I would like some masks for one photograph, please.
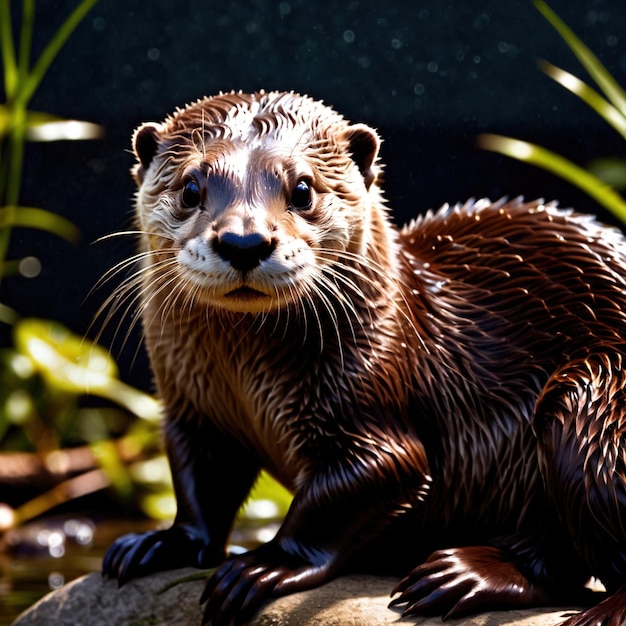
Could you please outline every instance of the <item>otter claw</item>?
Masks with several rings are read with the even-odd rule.
[[[466,547],[433,553],[425,563],[417,567],[397,585],[392,594],[400,593],[399,597],[393,599],[389,606],[407,604],[403,615],[413,615],[436,612],[444,613],[444,619],[460,617],[482,608],[519,608],[544,604],[548,597],[543,589],[532,584],[517,570],[515,566],[499,549],[491,547]]]
[[[206,567],[216,564],[224,555],[210,554],[206,542],[180,527],[173,527],[167,530],[153,531],[142,534],[129,534],[118,539],[108,550],[103,560],[102,570],[103,575],[117,579],[120,586],[132,579],[159,571],[187,566]]]
[[[561,626],[623,626],[626,622],[626,591],[621,591],[607,598],[599,604],[577,614],[565,621]]]
[[[207,602],[202,623],[214,626],[226,626],[232,624],[239,624],[249,620],[252,616],[267,599],[310,588],[328,580],[333,566],[332,560],[316,565],[285,551],[278,543],[271,542],[245,554],[232,557],[222,564],[208,581],[201,598],[201,603]]]

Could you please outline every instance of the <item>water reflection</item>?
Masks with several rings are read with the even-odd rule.
[[[103,553],[115,537],[126,532],[140,532],[154,526],[154,522],[136,521],[98,521],[97,526],[93,519],[74,517],[67,519],[55,518],[38,521],[7,532],[0,543],[0,626],[9,626],[16,616],[46,594],[83,575],[99,571]]]
[[[44,519],[7,532],[0,542],[0,626],[9,626],[17,616],[46,594],[83,575],[100,571],[102,556],[114,539],[129,532],[143,532],[159,526],[157,522],[142,520],[95,520],[76,517],[68,519]],[[260,499],[251,501],[246,514],[245,523],[240,522],[235,528],[231,536],[230,551],[241,552],[271,540],[280,526],[280,520],[271,520],[272,515],[280,512],[275,503],[269,500]]]

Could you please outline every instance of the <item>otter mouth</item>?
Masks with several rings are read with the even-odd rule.
[[[230,300],[237,300],[246,302],[256,300],[270,298],[267,294],[247,286],[243,286],[235,289],[226,293],[224,297]]]

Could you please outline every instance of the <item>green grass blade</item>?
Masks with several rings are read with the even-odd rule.
[[[17,79],[18,75],[15,56],[13,36],[11,26],[11,21],[10,0],[0,0],[0,47],[4,76],[5,91],[7,100],[12,101],[15,95],[18,83]]]
[[[19,45],[18,62],[18,90],[20,85],[23,85],[28,75],[30,64],[30,54],[34,27],[35,11],[35,0],[23,0],[22,6],[23,6],[21,30]]]
[[[43,51],[35,63],[29,76],[25,84],[21,95],[24,102],[28,102],[38,87],[46,72],[58,53],[72,33],[86,15],[97,2],[99,0],[82,0],[70,15],[60,27]]]
[[[626,115],[626,93],[592,52],[543,0],[534,0],[534,5],[556,30],[610,101],[622,114]]]
[[[614,157],[598,157],[594,158],[587,164],[586,169],[590,172],[621,193],[626,191],[626,158]]]
[[[498,135],[484,134],[479,137],[479,144],[482,148],[500,153],[534,165],[540,167],[557,175],[581,189],[610,211],[626,224],[626,201],[615,191],[595,176],[562,156],[534,144]]]
[[[80,232],[76,226],[70,221],[51,212],[39,208],[18,206],[10,214],[7,222],[3,223],[1,227],[21,227],[32,228],[52,233],[72,243],[76,242],[80,237]]]
[[[0,140],[7,136],[12,130],[15,124],[15,114],[14,109],[1,103],[0,105]],[[26,133],[32,127],[51,122],[60,121],[64,118],[44,113],[27,111],[25,117]]]
[[[78,120],[69,119],[48,113],[35,111],[25,111],[25,138],[30,141],[84,140],[101,138],[104,134],[104,128],[94,123]],[[9,134],[14,124],[15,115],[13,109],[0,103],[0,140]]]
[[[574,75],[545,61],[540,61],[540,68],[551,78],[577,96],[587,104],[616,130],[626,140],[626,117],[615,107],[604,98],[596,91]]]
[[[11,326],[16,323],[19,319],[19,315],[15,310],[8,306],[0,302],[0,322]]]

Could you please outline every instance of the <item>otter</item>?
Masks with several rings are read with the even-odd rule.
[[[393,226],[381,192],[380,138],[372,127],[351,123],[322,102],[290,92],[224,93],[195,102],[160,122],[143,124],[134,134],[137,227],[140,234],[140,267],[136,275],[146,344],[164,412],[164,441],[172,470],[178,509],[172,528],[118,538],[104,557],[103,572],[121,583],[165,568],[217,566],[203,593],[204,621],[215,626],[244,622],[269,598],[317,586],[352,568],[402,570],[391,605],[403,605],[405,616],[436,612],[450,618],[490,608],[514,608],[580,601],[588,577],[597,576],[608,590],[565,623],[617,625],[626,621],[626,395],[626,239],[594,218],[541,201],[473,201],[429,211],[402,228]],[[294,493],[293,503],[274,540],[244,554],[225,556],[234,517],[263,467]]]

